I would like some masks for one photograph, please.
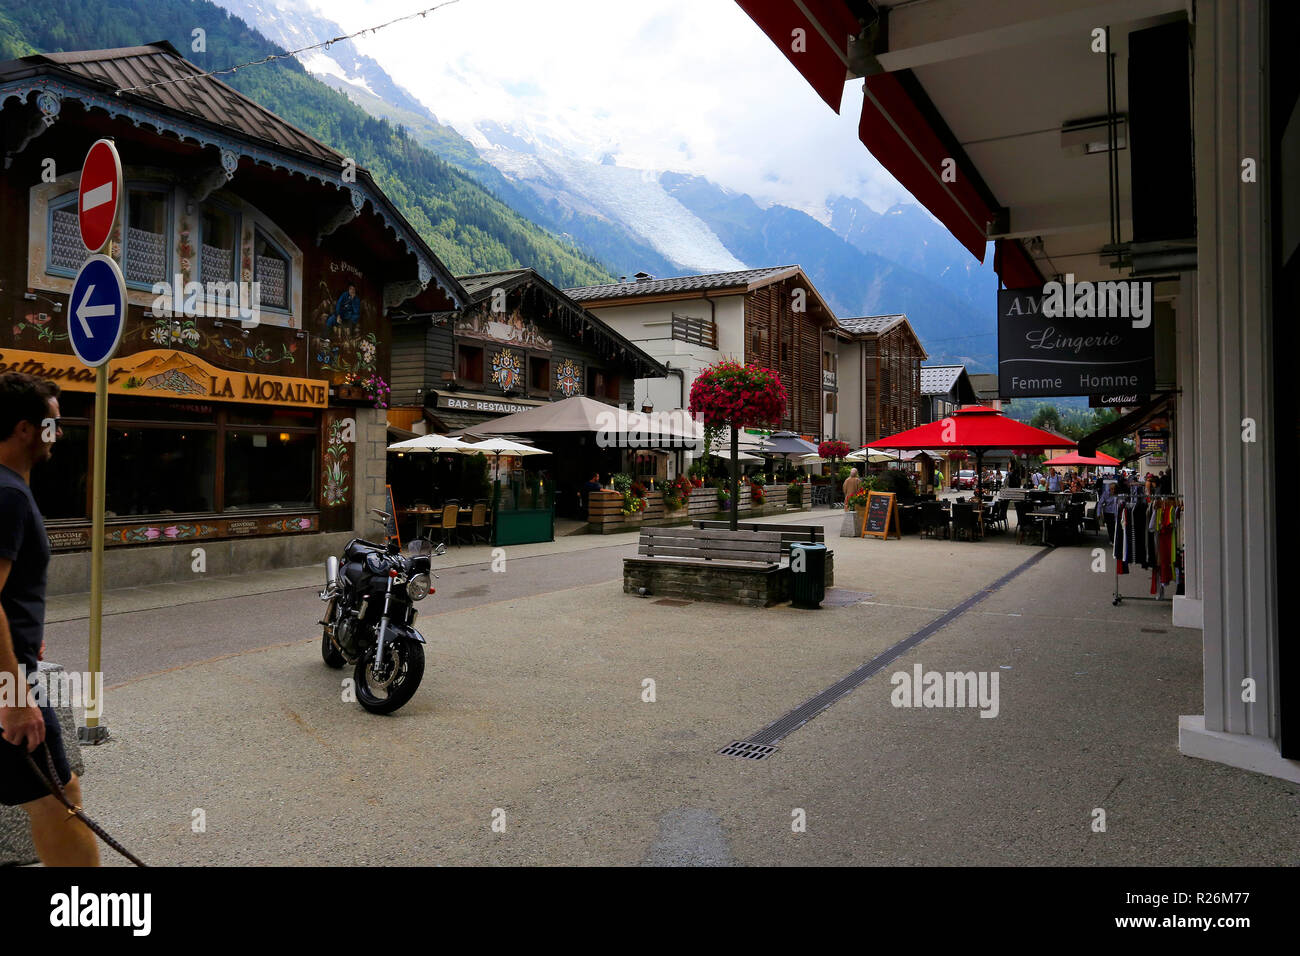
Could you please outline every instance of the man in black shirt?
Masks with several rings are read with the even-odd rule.
[[[31,376],[11,372],[0,374],[0,731],[0,803],[23,806],[30,818],[34,845],[42,862],[49,865],[98,866],[98,850],[93,833],[61,805],[27,763],[24,754],[30,752],[39,766],[44,767],[47,747],[70,803],[82,805],[78,776],[70,772],[58,720],[51,706],[41,706],[28,691],[28,679],[37,675],[43,651],[46,576],[49,559],[48,537],[29,485],[32,466],[50,457],[59,430],[58,386]]]

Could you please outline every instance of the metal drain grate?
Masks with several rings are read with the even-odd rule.
[[[1143,627],[1139,630],[1144,633],[1156,633],[1160,634],[1167,633],[1167,630],[1162,628],[1157,628]]]
[[[668,598],[664,598],[651,602],[655,605],[674,607],[683,607],[688,606],[694,602]]]
[[[717,752],[721,755],[733,756],[751,760],[762,760],[775,753],[778,748],[771,745],[765,745],[739,741],[734,741],[730,744]]]

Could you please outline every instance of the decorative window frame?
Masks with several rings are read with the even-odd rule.
[[[193,257],[195,280],[205,284],[211,281],[218,281],[204,276],[202,270],[202,251],[204,242],[203,229],[203,214],[205,206],[230,216],[233,222],[235,245],[233,252],[232,274],[220,281],[238,281],[241,273],[240,265],[242,250],[242,212],[239,206],[214,195],[199,203],[195,203],[194,226],[192,231],[194,251]]]
[[[259,322],[273,326],[302,330],[304,315],[302,281],[305,260],[302,250],[267,216],[228,189],[215,191],[207,200],[235,213],[239,227],[237,281],[252,281],[252,231],[258,229],[289,261],[290,308],[262,308]],[[28,200],[27,288],[53,296],[70,296],[76,275],[65,269],[48,267],[51,243],[52,211],[78,191],[80,170],[29,187]],[[198,234],[197,216],[200,207],[175,171],[133,167],[124,170],[124,189],[145,188],[168,191],[168,247],[170,271],[166,281],[171,282],[178,273],[184,282],[198,279],[196,243],[187,270],[177,247],[182,233],[187,231],[193,241]],[[127,282],[127,304],[150,310],[158,297],[151,288]],[[107,253],[121,265],[124,214],[110,241]],[[242,266],[246,258],[249,264],[247,272]]]
[[[241,272],[241,278],[245,281],[257,281],[256,270],[256,240],[259,234],[286,262],[286,266],[289,271],[286,283],[289,300],[288,307],[268,305],[263,304],[260,309],[263,316],[270,315],[273,319],[277,316],[287,317],[290,327],[300,327],[293,324],[295,313],[295,288],[301,288],[302,259],[300,254],[296,256],[291,251],[294,247],[282,233],[279,234],[283,241],[279,241],[269,228],[269,221],[255,222],[245,233],[244,237],[247,242],[248,260],[250,264],[247,277]],[[270,324],[287,324],[272,320]]]

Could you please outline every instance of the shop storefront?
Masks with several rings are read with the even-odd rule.
[[[27,57],[0,74],[0,112],[7,128],[33,128],[38,145],[20,144],[0,185],[0,304],[10,321],[0,322],[0,370],[28,373],[60,384],[63,437],[31,478],[53,548],[50,593],[85,590],[89,566],[94,376],[73,357],[68,340],[68,295],[87,252],[78,237],[76,199],[81,162],[91,142],[111,136],[121,157],[124,183],[121,214],[104,253],[119,262],[126,282],[127,319],[117,357],[109,364],[105,563],[110,588],[319,562],[354,534],[373,534],[367,513],[384,505],[385,429],[383,399],[365,390],[391,377],[389,310],[397,306],[451,310],[465,303],[465,292],[361,169],[343,179],[344,157],[207,77],[201,77],[165,42],[144,47]],[[148,74],[176,80],[171,111],[136,93],[113,94],[102,81]]]

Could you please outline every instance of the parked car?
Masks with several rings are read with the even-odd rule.
[[[976,474],[974,470],[959,470],[953,479],[953,490],[975,489],[976,485]]]

